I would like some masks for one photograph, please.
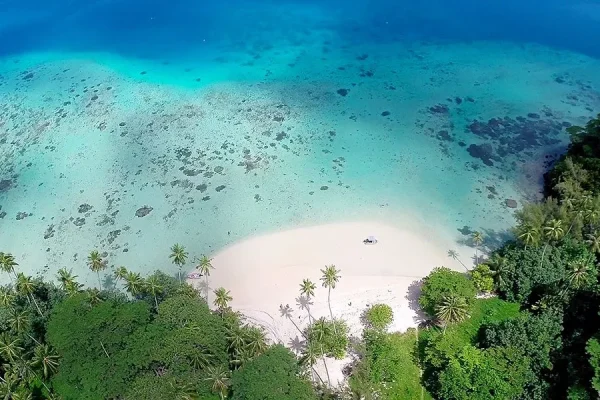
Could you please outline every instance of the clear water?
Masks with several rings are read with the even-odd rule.
[[[62,266],[73,267],[86,280],[85,255],[93,248],[108,252],[111,263],[142,271],[169,268],[168,246],[182,242],[195,255],[213,251],[248,235],[296,226],[352,219],[377,219],[399,224],[420,224],[422,230],[464,241],[464,228],[484,230],[491,242],[505,238],[513,217],[505,199],[521,201],[539,196],[541,177],[546,165],[566,144],[565,125],[582,123],[600,110],[600,3],[564,1],[497,2],[455,1],[401,2],[371,1],[229,1],[223,2],[159,1],[1,1],[0,8],[0,214],[0,250],[13,252],[27,271],[51,274]],[[145,206],[153,210],[140,218],[136,212]]]

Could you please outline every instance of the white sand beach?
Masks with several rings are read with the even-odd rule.
[[[375,222],[350,222],[329,224],[289,230],[250,238],[230,246],[212,256],[214,269],[209,279],[210,292],[209,301],[213,300],[212,289],[222,286],[231,291],[233,309],[241,312],[251,321],[264,327],[273,341],[282,343],[296,351],[302,347],[302,337],[292,323],[280,314],[278,306],[288,304],[293,310],[294,322],[303,329],[308,321],[307,313],[299,304],[299,284],[307,277],[317,284],[314,302],[310,307],[313,317],[328,316],[327,289],[320,287],[321,268],[333,263],[340,271],[341,279],[330,295],[333,315],[347,321],[351,335],[360,335],[362,330],[360,315],[370,304],[385,303],[393,308],[395,318],[390,330],[403,331],[418,324],[418,317],[411,304],[418,294],[411,286],[435,267],[443,265],[459,270],[465,270],[458,262],[449,258],[447,250],[457,246],[434,232],[419,232]],[[342,369],[351,359],[328,361],[332,382],[342,383],[344,379]],[[462,247],[459,252],[464,263],[472,256],[472,249]],[[362,240],[373,234],[379,241],[374,245],[364,245]],[[205,286],[203,279],[190,281],[203,292]]]

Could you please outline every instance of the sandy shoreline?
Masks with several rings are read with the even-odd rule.
[[[231,306],[242,313],[251,321],[264,327],[273,341],[282,343],[293,349],[299,350],[301,336],[291,322],[280,314],[278,306],[289,304],[296,324],[303,328],[308,322],[307,313],[299,305],[299,286],[303,279],[310,278],[317,286],[314,302],[310,307],[312,315],[317,317],[329,315],[327,304],[327,290],[321,287],[320,271],[325,265],[334,264],[340,270],[341,278],[331,295],[333,315],[347,320],[352,335],[361,335],[360,314],[370,305],[384,302],[393,308],[395,317],[391,330],[402,331],[417,324],[418,316],[409,302],[418,294],[410,287],[435,267],[443,265],[458,270],[465,270],[458,262],[449,258],[447,254],[449,249],[458,249],[462,259],[466,261],[471,257],[472,250],[468,248],[459,248],[449,240],[431,235],[419,234],[377,222],[352,222],[330,224],[294,229],[253,237],[231,245],[212,256],[214,269],[209,279],[210,288],[209,301],[213,300],[212,289],[222,286],[229,290],[233,298]],[[342,366],[350,360],[331,361],[332,381],[343,382]],[[363,245],[362,240],[369,235],[375,235],[379,242],[371,246]],[[198,289],[204,290],[204,280],[190,280]]]

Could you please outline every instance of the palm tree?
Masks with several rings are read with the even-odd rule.
[[[502,288],[505,282],[506,276],[509,271],[509,267],[508,262],[506,257],[501,256],[497,253],[494,253],[490,259],[488,260],[488,264],[493,274],[494,280],[495,280],[496,288]]]
[[[530,224],[526,224],[518,229],[517,234],[518,232],[518,238],[527,246],[535,246],[539,243],[540,239],[540,230],[536,227]]]
[[[300,294],[306,297],[306,307],[309,319],[309,323],[313,323],[311,321],[312,317],[310,311],[310,300],[315,294],[314,292],[316,288],[316,284],[309,279],[304,279],[302,283],[300,285]]]
[[[101,292],[96,288],[92,288],[87,290],[87,301],[90,306],[91,307],[103,301],[100,294]]]
[[[27,298],[32,300],[36,307],[38,312],[41,316],[43,315],[37,303],[33,294],[36,288],[36,284],[30,276],[26,276],[22,273],[19,273],[17,276],[16,288],[18,292],[27,296]]]
[[[466,301],[463,297],[454,294],[450,294],[443,297],[441,303],[436,308],[436,317],[444,326],[444,333],[448,324],[460,322],[469,317],[468,310],[468,305]]]
[[[153,295],[155,302],[156,309],[158,310],[157,294],[161,294],[163,291],[163,287],[161,286],[157,276],[153,275],[146,279],[145,286],[145,288],[149,293]]]
[[[6,253],[0,252],[0,269],[10,275],[11,271],[15,276],[15,279],[17,275],[15,271],[15,267],[18,266],[13,255],[9,253]]]
[[[309,341],[310,345],[317,345],[320,347],[320,351],[328,380],[329,386],[331,386],[331,380],[326,361],[325,354],[323,347],[323,343],[325,338],[330,335],[329,326],[325,322],[323,318],[321,318],[313,324],[312,332],[314,333],[315,337],[314,336],[315,342]],[[335,323],[334,328],[335,330]]]
[[[68,286],[72,286],[72,282],[74,282],[77,277],[77,276],[72,274],[72,270],[67,270],[66,268],[62,268],[57,271],[57,278],[59,282],[62,289],[66,291],[66,290]]]
[[[188,255],[183,246],[178,244],[174,244],[171,248],[171,253],[169,257],[172,259],[173,264],[177,265],[179,269],[178,274],[180,283],[182,282],[181,277],[181,270],[183,266],[186,262]]]
[[[324,381],[314,367],[317,362],[318,358],[318,353],[314,347],[314,346],[310,345],[305,346],[300,359],[300,363],[303,365],[307,365],[310,367],[313,381],[315,380],[314,377],[316,376],[321,383],[324,384]],[[328,372],[326,363],[324,359],[323,359],[326,370]]]
[[[198,346],[198,348],[190,356],[190,360],[193,367],[199,370],[206,368],[210,364],[212,359],[213,359],[213,355],[206,347],[202,346]]]
[[[256,326],[247,326],[243,331],[245,338],[246,346],[248,350],[249,350],[253,357],[257,356],[263,353],[268,347],[265,332],[263,328]]]
[[[39,368],[42,372],[44,379],[48,379],[49,375],[56,373],[59,363],[59,357],[47,344],[39,345],[35,347],[33,356],[31,361],[31,365],[35,368]]]
[[[230,291],[226,290],[222,286],[214,291],[215,297],[213,304],[217,307],[217,309],[221,312],[222,312],[229,307],[228,306],[229,302],[233,300],[232,296],[230,295]]]
[[[15,296],[13,291],[11,287],[0,287],[0,306],[7,307],[11,306],[15,300]]]
[[[465,265],[458,257],[458,253],[454,250],[448,250],[448,257],[449,257],[457,261],[468,271],[468,269]]]
[[[221,364],[215,367],[210,365],[207,369],[207,376],[204,380],[212,382],[212,391],[219,394],[221,399],[222,400],[224,399],[227,392],[228,387],[229,383],[229,373]]]
[[[325,269],[321,269],[322,276],[320,279],[322,282],[322,286],[328,289],[328,305],[330,313],[331,318],[333,323],[334,331],[337,334],[335,323],[331,307],[330,298],[331,289],[335,288],[337,283],[340,279],[339,270],[336,269],[335,265],[331,264],[333,265],[326,266]]]
[[[600,253],[600,232],[596,231],[593,232],[586,235],[586,243],[590,246],[590,250],[595,253]]]
[[[113,275],[116,281],[117,280],[124,280],[126,277],[128,272],[125,266],[120,266],[114,270]]]
[[[480,265],[479,264],[479,260],[478,253],[479,247],[483,242],[483,238],[482,234],[478,231],[474,231],[472,235],[472,240],[475,246],[476,256],[476,266]]]
[[[125,277],[125,285],[126,291],[130,293],[134,297],[142,291],[144,286],[144,282],[140,274],[129,271]]]
[[[15,396],[17,396],[19,392],[20,384],[21,382],[15,374],[6,372],[3,377],[0,374],[0,394],[3,400],[15,400]]]
[[[105,262],[102,258],[97,250],[93,250],[88,257],[88,266],[92,272],[96,272],[98,277],[100,290],[102,290],[102,285],[99,273],[108,267]]]
[[[31,325],[31,321],[29,313],[26,309],[20,312],[13,308],[10,312],[9,318],[7,320],[11,328],[15,333],[20,334],[24,334],[37,344],[41,343],[37,340],[27,332]]]
[[[205,287],[206,302],[208,303],[208,296],[209,290],[208,279],[210,275],[210,270],[214,268],[211,262],[213,260],[205,255],[202,255],[196,267],[196,268],[205,278],[206,289]]]
[[[571,288],[578,289],[588,282],[590,277],[590,273],[591,267],[589,259],[579,259],[569,264],[569,270],[567,276],[568,286]]]
[[[197,394],[195,385],[192,383],[177,384],[171,381],[171,385],[175,390],[176,392],[174,400],[200,400],[199,395]]]
[[[543,264],[545,253],[549,244],[551,240],[557,241],[563,236],[564,232],[562,226],[562,221],[558,219],[553,218],[543,227],[544,235],[547,239],[547,241],[544,247],[540,261],[540,269]]]
[[[0,354],[12,362],[19,357],[20,353],[24,350],[20,345],[20,340],[17,338],[12,338],[7,332],[3,332],[0,336]]]
[[[77,293],[79,293],[83,286],[83,285],[75,281],[67,281],[66,283],[65,290],[69,296],[70,297],[71,297]]]

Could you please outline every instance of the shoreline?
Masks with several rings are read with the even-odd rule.
[[[342,222],[285,230],[268,234],[253,236],[228,246],[212,256],[213,269],[209,278],[209,305],[214,301],[213,290],[219,287],[229,290],[233,299],[230,304],[233,309],[242,313],[248,322],[262,326],[272,342],[284,344],[299,354],[302,344],[302,337],[292,322],[279,312],[279,305],[290,305],[295,325],[304,330],[308,322],[308,314],[300,302],[299,284],[307,277],[317,285],[310,309],[313,318],[329,317],[326,289],[321,286],[319,271],[327,265],[334,264],[340,272],[340,280],[331,293],[331,307],[334,317],[345,319],[351,336],[361,336],[362,330],[361,315],[366,308],[377,303],[386,303],[394,310],[394,320],[389,331],[403,331],[418,324],[419,318],[414,303],[418,297],[418,281],[436,267],[441,265],[464,272],[459,262],[448,257],[447,251],[452,248],[458,250],[464,260],[473,249],[455,244],[441,236],[426,235],[407,229],[372,221],[356,222]],[[344,382],[343,367],[352,360],[348,357],[342,360],[329,359],[328,363],[333,382]],[[205,279],[187,279],[203,296],[205,292]],[[376,245],[365,245],[361,241],[371,234],[379,240]]]

